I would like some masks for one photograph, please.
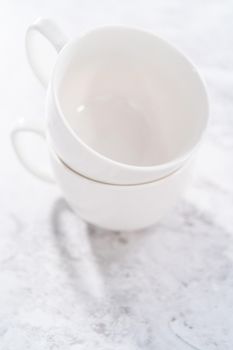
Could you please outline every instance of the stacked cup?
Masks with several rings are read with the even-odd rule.
[[[22,121],[12,130],[12,139],[16,152],[24,166],[31,172],[43,179],[50,181],[50,177],[26,162],[18,147],[17,137],[20,132],[34,132],[46,137],[49,149],[55,178],[68,202],[75,212],[86,221],[108,229],[121,230],[130,230],[143,228],[154,223],[164,215],[182,193],[190,177],[193,161],[208,121],[208,99],[204,84],[197,70],[185,56],[170,44],[153,34],[137,29],[118,26],[98,28],[81,37],[68,42],[57,26],[50,19],[40,19],[28,29],[26,37],[26,46],[29,62],[38,78],[47,89],[47,100],[46,104],[47,126],[45,131],[35,125]],[[39,53],[36,49],[38,35],[46,37],[59,54],[51,78],[47,79],[43,71]]]

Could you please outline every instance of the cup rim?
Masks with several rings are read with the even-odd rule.
[[[56,152],[52,146],[53,145],[49,144],[49,150],[50,156],[52,156],[59,165],[61,167],[67,172],[68,172],[74,176],[77,176],[88,182],[89,182],[97,184],[101,186],[126,189],[134,188],[135,187],[139,188],[146,187],[150,187],[156,184],[163,182],[170,177],[178,175],[183,170],[188,167],[193,160],[193,156],[189,158],[186,162],[177,169],[172,171],[172,172],[158,179],[153,180],[153,181],[135,184],[120,184],[108,183],[94,179],[88,177],[84,175],[69,167],[60,157]]]
[[[93,155],[103,161],[122,169],[129,170],[133,170],[142,173],[156,171],[166,171],[173,167],[177,164],[185,162],[193,154],[200,143],[207,128],[209,121],[209,112],[210,108],[208,91],[204,79],[196,66],[189,57],[169,41],[164,39],[151,31],[132,26],[118,25],[106,25],[104,26],[99,26],[88,31],[80,36],[70,40],[66,43],[59,53],[56,61],[54,67],[51,77],[50,85],[55,104],[59,115],[64,125],[75,140],[81,144],[81,146]],[[145,165],[141,166],[124,163],[118,161],[110,158],[97,151],[82,140],[73,129],[67,120],[61,107],[57,91],[58,91],[56,79],[59,67],[66,51],[74,45],[78,44],[79,40],[84,38],[97,31],[102,32],[100,31],[113,30],[111,29],[120,30],[128,30],[143,33],[161,42],[172,50],[184,60],[185,60],[196,76],[202,86],[203,94],[203,100],[205,100],[206,115],[204,123],[197,142],[183,153],[170,161],[153,165]]]

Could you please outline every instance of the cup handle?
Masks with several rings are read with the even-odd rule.
[[[20,119],[12,129],[11,132],[11,139],[14,150],[19,160],[25,169],[33,175],[42,180],[51,183],[55,183],[55,182],[51,175],[42,170],[38,168],[27,160],[23,154],[22,150],[20,146],[20,137],[19,139],[20,134],[25,133],[33,133],[42,137],[45,141],[46,137],[45,132],[41,126],[29,121],[25,121],[24,119]]]
[[[67,39],[56,23],[49,19],[39,18],[33,24],[28,27],[25,40],[26,50],[28,61],[34,73],[38,79],[45,88],[48,86],[49,78],[43,71],[42,67],[42,63],[39,58],[40,58],[41,54],[38,47],[36,47],[36,36],[39,34],[46,39],[47,39],[57,52],[58,53],[63,47],[66,43]]]

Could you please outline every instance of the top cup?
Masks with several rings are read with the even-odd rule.
[[[138,29],[123,27],[105,27],[96,29],[83,36],[68,42],[57,26],[49,19],[40,19],[27,30],[26,45],[29,62],[40,81],[48,87],[46,108],[48,121],[47,134],[56,152],[69,167],[87,177],[106,183],[127,185],[144,183],[157,180],[175,171],[187,160],[197,147],[206,127],[208,118],[208,101],[205,86],[196,68],[182,53],[165,41],[155,35]],[[41,68],[41,50],[36,51],[35,45],[38,33],[47,38],[57,51],[58,55],[51,79],[45,77]]]

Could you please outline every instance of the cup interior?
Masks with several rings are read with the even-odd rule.
[[[152,34],[135,29],[129,29],[118,27],[107,27],[95,30],[68,45],[61,54],[56,67],[55,84],[56,94],[62,116],[73,130],[78,138],[98,153],[112,160],[122,163],[135,166],[152,166],[159,165],[172,161],[183,156],[193,148],[199,140],[206,125],[208,112],[208,107],[205,89],[197,71],[193,66],[181,53],[161,39]]]

